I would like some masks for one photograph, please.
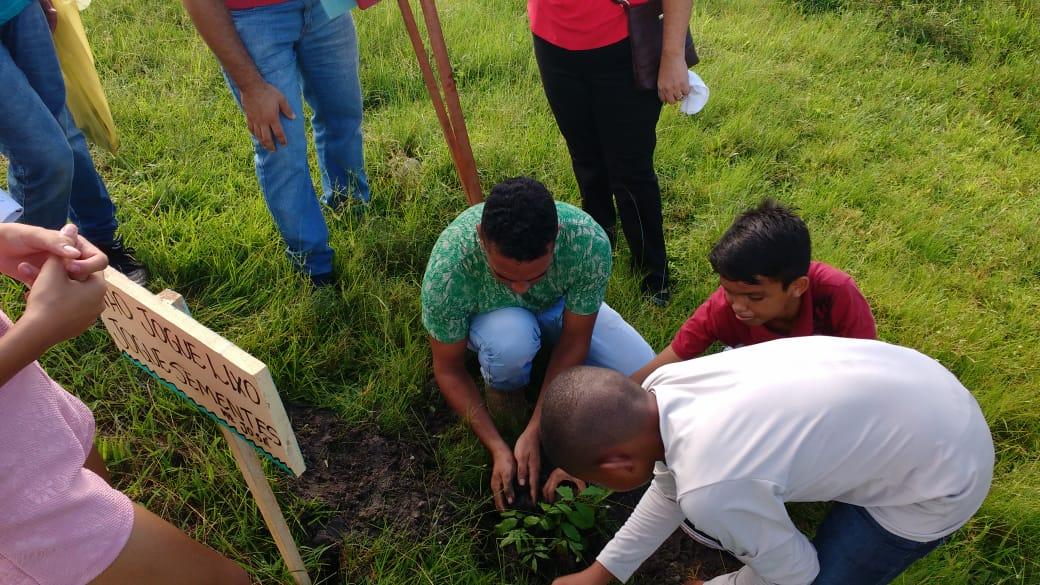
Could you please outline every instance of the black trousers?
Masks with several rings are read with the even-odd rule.
[[[535,36],[534,48],[546,97],[568,147],[584,210],[600,224],[614,242],[618,215],[636,267],[644,273],[644,290],[655,291],[668,285],[667,258],[664,241],[660,189],[653,165],[653,157],[656,144],[656,126],[662,106],[656,92],[635,90],[633,81],[629,40],[593,50],[574,51],[563,49]]]

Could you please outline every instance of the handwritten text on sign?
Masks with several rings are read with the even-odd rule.
[[[114,270],[108,269],[105,274],[108,289],[101,319],[118,347],[151,373],[177,390],[202,410],[252,443],[259,449],[298,476],[305,468],[296,440],[277,391],[265,365],[227,340],[206,328]]]

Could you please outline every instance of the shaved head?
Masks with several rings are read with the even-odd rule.
[[[656,411],[646,391],[633,381],[614,370],[585,366],[579,366],[564,371],[552,381],[543,400],[541,419],[541,444],[549,457],[555,465],[574,475],[593,469],[613,449],[648,433],[656,433]]]

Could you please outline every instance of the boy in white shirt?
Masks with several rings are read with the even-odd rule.
[[[587,367],[570,369],[553,381],[543,404],[541,442],[553,462],[570,474],[623,492],[654,480],[629,520],[588,569],[556,580],[557,585],[608,583],[613,577],[624,581],[686,518],[700,534],[743,561],[744,569],[709,580],[706,585],[883,585],[943,542],[977,511],[989,490],[994,460],[992,439],[980,409],[971,394],[941,364],[913,350],[875,341],[824,337],[804,337],[779,340],[666,366],[649,375],[641,387],[613,371]],[[784,502],[835,501],[811,543],[789,520]]]

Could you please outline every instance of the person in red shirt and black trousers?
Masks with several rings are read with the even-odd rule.
[[[617,215],[632,254],[633,266],[643,274],[642,290],[654,304],[663,305],[670,300],[668,267],[664,240],[660,189],[653,165],[657,123],[663,102],[675,103],[684,99],[690,90],[684,52],[693,0],[663,0],[664,34],[657,92],[635,89],[626,10],[613,0],[527,0],[536,57],[547,99],[568,147],[584,210],[600,224],[615,243]],[[634,6],[647,0],[630,0]]]
[[[851,277],[842,271],[821,262],[811,261],[811,240],[806,224],[794,212],[772,200],[765,200],[758,207],[741,214],[711,250],[709,260],[720,281],[720,286],[682,326],[670,345],[651,361],[630,377],[639,384],[652,372],[664,365],[697,357],[716,341],[733,348],[789,337],[817,335],[869,339],[876,339],[876,325],[869,305]]]

